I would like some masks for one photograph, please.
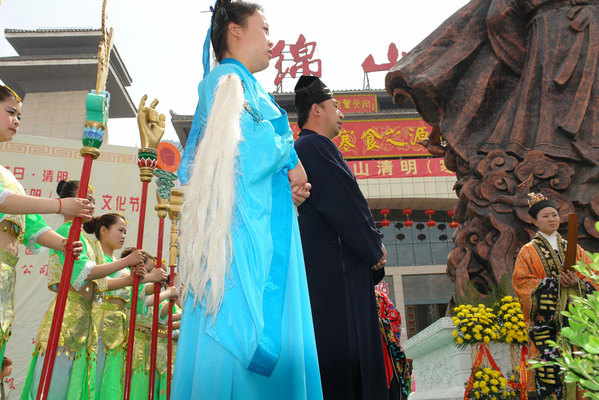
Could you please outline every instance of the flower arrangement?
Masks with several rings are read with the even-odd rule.
[[[487,367],[480,367],[473,372],[471,381],[466,382],[466,386],[470,388],[469,392],[466,394],[467,398],[475,400],[502,400],[515,399],[517,395],[515,391],[509,388],[507,380],[503,377],[500,371]]]
[[[493,342],[513,344],[523,344],[527,343],[527,333],[521,306],[517,298],[508,295],[504,297],[492,307],[488,307],[483,304],[476,305],[464,304],[454,307],[455,316],[451,319],[457,327],[452,334],[456,341],[456,345],[461,348],[478,343],[486,343]]]
[[[453,335],[456,341],[458,347],[463,348],[476,343],[488,343],[492,341],[496,341],[499,337],[499,327],[496,322],[496,316],[493,309],[482,304],[475,306],[468,304],[464,304],[454,308],[455,315],[452,320],[456,326]]]
[[[499,342],[504,342],[510,344],[527,344],[527,332],[521,305],[517,298],[510,296],[504,296],[496,305],[497,324],[499,325]]]

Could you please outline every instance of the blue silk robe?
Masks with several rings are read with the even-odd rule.
[[[236,201],[232,226],[233,256],[230,273],[227,277],[223,302],[215,320],[206,314],[205,307],[195,304],[191,295],[186,299],[183,310],[172,388],[172,399],[322,399],[322,394],[311,312],[298,225],[292,200],[287,171],[294,168],[298,162],[287,117],[244,66],[234,59],[224,59],[199,85],[199,102],[179,173],[182,182],[186,184],[198,140],[208,119],[219,80],[223,75],[236,74],[242,82],[246,103],[240,122],[243,139],[240,143],[237,162]]]

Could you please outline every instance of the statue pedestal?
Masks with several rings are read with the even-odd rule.
[[[464,399],[465,383],[470,377],[473,360],[473,355],[470,346],[465,350],[458,349],[454,344],[452,333],[455,328],[451,318],[445,317],[437,321],[410,339],[402,345],[408,358],[413,360],[415,391],[409,395],[409,400]],[[504,376],[512,371],[509,345],[492,343],[488,346],[492,355]],[[489,365],[485,358],[483,365]]]

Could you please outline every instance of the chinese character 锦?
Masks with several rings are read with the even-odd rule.
[[[409,160],[400,160],[400,167],[401,171],[406,173],[406,175],[417,175],[417,164],[415,159],[411,159]]]
[[[300,34],[296,43],[288,45],[289,51],[292,57],[293,66],[284,68],[282,62],[287,61],[284,57],[284,50],[286,46],[285,41],[281,40],[272,48],[272,58],[276,58],[275,67],[277,71],[277,75],[274,82],[276,86],[280,85],[285,77],[289,74],[294,79],[299,71],[302,75],[311,75],[321,77],[321,59],[312,59],[316,48],[316,42],[307,42],[304,36]]]

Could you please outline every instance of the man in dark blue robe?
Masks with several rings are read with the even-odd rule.
[[[383,277],[386,252],[366,201],[350,168],[331,139],[339,133],[343,117],[331,92],[316,76],[302,76],[295,89],[296,93],[295,103],[301,132],[294,146],[312,186],[310,197],[299,208],[299,223],[306,267],[323,390],[325,400],[338,399],[388,399],[387,385],[374,287]]]

